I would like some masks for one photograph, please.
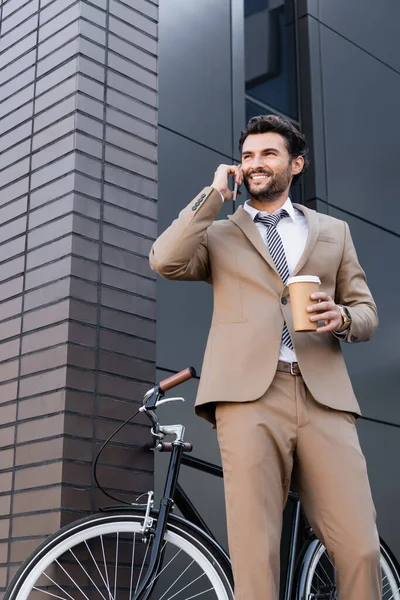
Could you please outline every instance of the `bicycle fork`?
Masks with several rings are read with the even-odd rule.
[[[181,441],[174,441],[172,444],[171,456],[162,501],[161,499],[157,524],[154,532],[148,534],[153,536],[153,544],[149,561],[149,565],[144,578],[137,592],[132,596],[130,600],[147,600],[151,593],[158,572],[161,564],[162,556],[162,545],[167,525],[168,518],[172,509],[174,502],[173,500],[179,473],[182,453],[185,449],[185,444]],[[149,515],[150,504],[153,496],[149,495],[149,501],[144,524],[144,528],[150,530]]]

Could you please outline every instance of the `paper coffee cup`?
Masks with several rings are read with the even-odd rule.
[[[317,303],[319,301],[310,299],[311,294],[319,291],[319,287],[321,283],[319,277],[310,275],[302,275],[300,276],[290,277],[287,282],[289,289],[292,310],[292,314],[294,329],[297,332],[315,331],[318,325],[318,321],[312,322],[309,318],[312,313],[307,313],[307,306]]]

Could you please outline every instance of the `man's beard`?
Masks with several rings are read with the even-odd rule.
[[[274,175],[272,171],[265,169],[257,171],[252,171],[244,177],[244,185],[250,196],[256,200],[263,202],[272,202],[284,192],[289,185],[292,176],[291,169],[291,164],[288,169],[278,175]],[[251,185],[251,176],[256,174],[264,174],[270,177],[263,186],[260,186],[254,189]]]

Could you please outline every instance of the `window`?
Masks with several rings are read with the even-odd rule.
[[[295,126],[299,127],[299,121],[296,67],[296,38],[294,12],[294,0],[244,0],[245,18],[245,56],[246,116],[247,120],[256,115],[279,114],[291,120]],[[302,185],[295,185],[291,187],[290,196],[292,201],[302,203]]]
[[[298,120],[298,105],[296,75],[295,30],[293,14],[293,0],[245,0],[245,61],[247,109],[249,118],[255,114],[269,112],[261,109],[268,108],[271,113],[275,112],[282,113],[294,120]],[[260,106],[260,110],[254,114],[254,101]]]

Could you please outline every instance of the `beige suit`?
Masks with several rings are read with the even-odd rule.
[[[340,600],[376,600],[380,597],[379,550],[374,510],[363,456],[359,446],[353,415],[360,413],[343,358],[339,340],[330,333],[294,333],[292,324],[290,298],[254,222],[242,207],[226,220],[214,221],[222,206],[221,194],[208,186],[186,207],[154,244],[149,257],[153,269],[168,279],[203,280],[213,284],[214,312],[203,364],[195,411],[216,426],[223,462],[230,552],[234,571],[236,600],[277,600],[279,583],[279,544],[282,509],[285,504],[293,471],[299,493],[311,524],[327,547],[337,566]],[[353,321],[345,341],[352,343],[368,340],[378,324],[376,307],[359,264],[347,223],[295,204],[305,215],[308,225],[308,237],[304,251],[292,275],[304,274],[320,276],[322,290],[349,309]],[[298,377],[276,371],[285,320],[288,327],[302,375]]]
[[[196,404],[196,413],[214,422],[214,402],[246,402],[260,398],[269,387],[275,374],[281,341],[283,324],[286,320],[304,380],[313,397],[319,402],[333,408],[359,413],[359,409],[345,365],[339,342],[332,334],[294,333],[293,328],[288,287],[283,285],[265,245],[251,217],[241,207],[227,220],[213,222],[222,206],[220,194],[208,186],[180,214],[178,219],[158,238],[151,251],[150,262],[153,269],[168,279],[201,280],[212,282],[214,291],[214,310],[210,333],[205,354]],[[347,224],[343,222],[300,205],[294,205],[307,216],[308,238],[304,252],[292,276],[300,274],[317,275],[321,280],[321,290],[326,292],[338,303],[348,306],[352,317],[352,325],[346,341],[359,342],[368,340],[377,325],[377,311],[355,251]]]

